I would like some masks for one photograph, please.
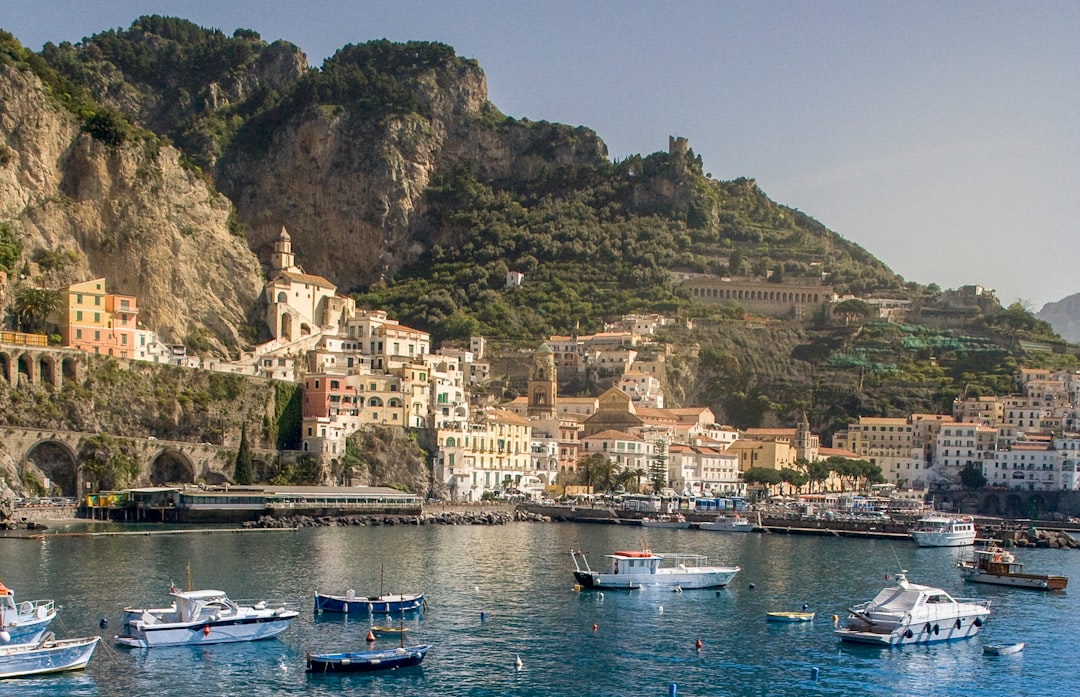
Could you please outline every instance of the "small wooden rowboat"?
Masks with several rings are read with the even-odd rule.
[[[807,622],[813,620],[815,613],[803,611],[778,611],[774,612],[767,612],[767,621],[774,622]]]
[[[392,634],[395,635],[400,635],[409,631],[408,627],[400,626],[375,625],[370,628],[375,634],[384,635]]]
[[[379,670],[388,670],[419,665],[431,645],[416,645],[377,651],[308,655],[307,660],[307,672],[312,673],[343,672],[365,672]]]
[[[1025,642],[1017,642],[1017,643],[1005,645],[985,645],[983,648],[984,654],[997,656],[1013,654],[1021,652],[1025,646]]]

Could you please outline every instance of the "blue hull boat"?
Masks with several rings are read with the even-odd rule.
[[[349,672],[364,672],[380,670],[388,670],[419,665],[431,646],[425,644],[375,651],[307,655],[307,673]]]
[[[316,612],[356,613],[365,614],[391,614],[423,609],[424,602],[423,594],[389,594],[370,597],[366,596],[358,596],[350,590],[344,596],[314,593],[314,607]]]
[[[44,634],[49,624],[56,616],[54,600],[40,600],[16,602],[12,591],[0,583],[0,646],[32,643],[38,641]]]
[[[9,678],[82,669],[86,667],[100,639],[99,635],[81,638],[61,640],[48,639],[42,642],[0,646],[0,678]]]

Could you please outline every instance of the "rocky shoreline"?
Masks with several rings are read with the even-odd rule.
[[[517,509],[511,510],[453,510],[434,513],[425,512],[418,515],[363,515],[317,516],[298,515],[288,516],[262,516],[256,520],[243,523],[244,528],[281,528],[326,527],[429,525],[501,525],[513,522],[551,522],[551,518]]]

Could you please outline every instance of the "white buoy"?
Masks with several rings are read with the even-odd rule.
[[[663,615],[664,609],[663,605],[659,605],[658,608],[658,613]]]
[[[518,671],[522,668],[523,664],[523,662],[519,655],[515,655],[515,667]]]
[[[480,590],[479,586],[475,586],[474,589],[475,592],[479,593],[480,591]]]
[[[7,643],[11,640],[11,635],[5,630],[0,630],[0,642]]]

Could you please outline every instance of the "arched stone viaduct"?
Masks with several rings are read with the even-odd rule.
[[[34,385],[45,385],[59,390],[65,380],[80,382],[84,379],[87,365],[86,354],[81,351],[57,347],[42,347],[14,344],[5,342],[0,344],[0,380],[4,380],[14,388],[18,388],[24,382]]]
[[[224,446],[143,438],[113,437],[129,446],[125,452],[134,456],[139,466],[137,481],[125,483],[129,486],[153,486],[169,484],[195,483],[200,480],[209,484],[219,484],[232,481],[236,450]],[[2,426],[0,433],[0,456],[5,455],[16,464],[29,460],[67,496],[80,496],[100,486],[80,460],[80,447],[83,441],[99,434],[75,432],[52,429],[28,429]],[[276,457],[276,451],[259,451],[252,454]]]

